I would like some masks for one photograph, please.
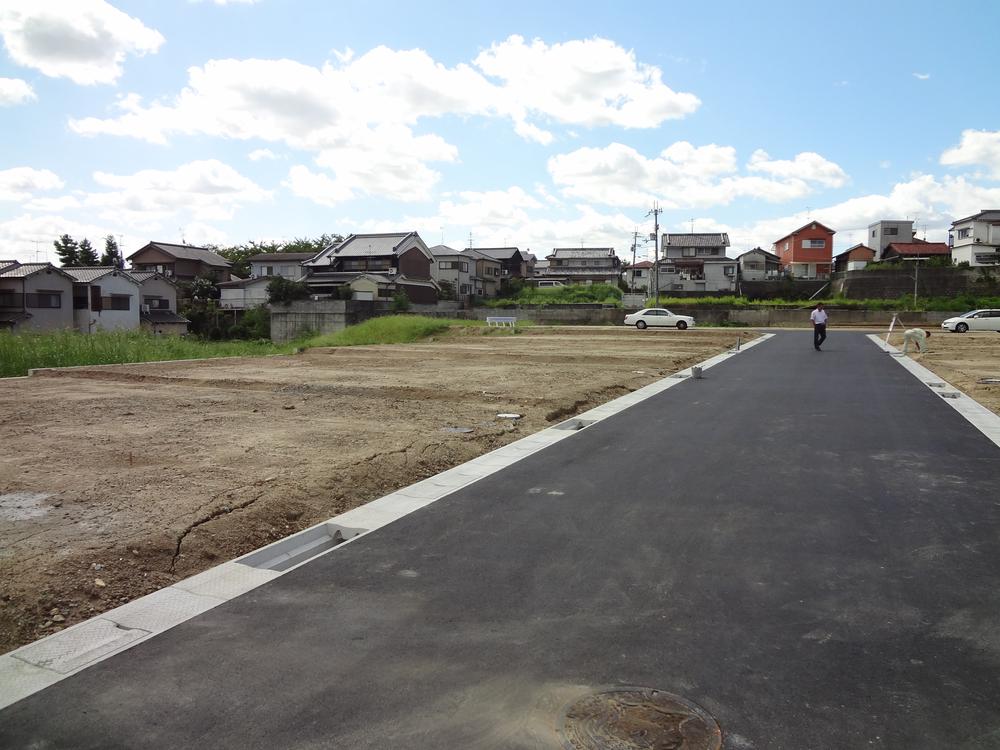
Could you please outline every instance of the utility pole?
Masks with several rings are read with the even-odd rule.
[[[654,273],[655,295],[655,306],[659,306],[659,255],[659,236],[658,217],[663,211],[654,200],[653,208],[647,213],[647,217],[651,214],[654,218]]]
[[[633,234],[632,253],[631,280],[629,290],[633,294],[635,290],[634,278],[635,280],[635,270],[637,246],[638,229],[636,228]]]

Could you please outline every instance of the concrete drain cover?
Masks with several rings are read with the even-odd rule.
[[[722,743],[721,729],[713,717],[700,707],[678,696],[650,688],[623,688],[590,695],[575,702],[566,710],[562,729],[565,748],[573,750],[720,750]]]

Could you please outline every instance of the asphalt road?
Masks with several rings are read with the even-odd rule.
[[[650,686],[681,695],[712,713],[724,731],[726,749],[1000,748],[1000,450],[861,334],[832,331],[822,353],[813,351],[810,332],[785,333],[661,394],[228,603],[42,691],[0,712],[1,747],[424,748],[558,748],[560,712],[569,701],[589,691],[616,685]]]

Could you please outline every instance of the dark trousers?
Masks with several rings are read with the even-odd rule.
[[[826,339],[826,324],[814,324],[814,347],[818,350]]]

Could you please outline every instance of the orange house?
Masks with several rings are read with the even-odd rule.
[[[775,242],[771,251],[780,257],[782,268],[798,278],[827,278],[831,272],[833,243],[835,231],[818,222],[813,221]]]

